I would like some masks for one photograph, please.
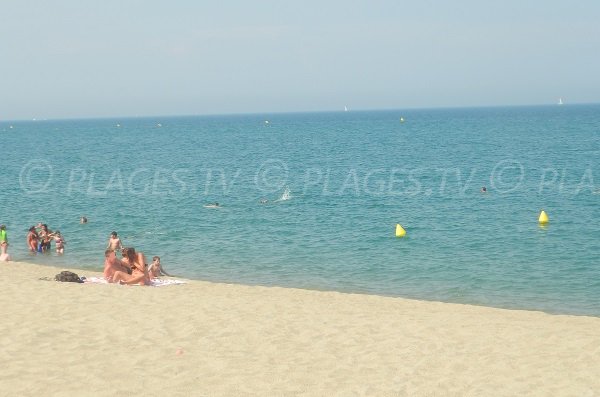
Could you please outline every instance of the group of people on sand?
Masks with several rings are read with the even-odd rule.
[[[150,285],[152,279],[162,275],[171,276],[162,268],[159,257],[155,255],[149,267],[144,254],[136,251],[133,247],[123,247],[121,242],[116,232],[112,232],[109,238],[108,245],[105,251],[105,257],[103,277],[110,283],[115,283],[132,285],[136,284],[143,285]],[[116,253],[120,249],[122,259],[117,258]]]
[[[39,253],[49,252],[51,249],[51,244],[54,240],[56,252],[63,255],[66,242],[59,230],[52,232],[46,224],[39,223],[37,226],[31,226],[28,231],[27,238],[27,245],[30,252],[32,253],[41,252]]]

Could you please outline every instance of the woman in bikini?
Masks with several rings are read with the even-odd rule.
[[[35,253],[37,252],[38,248],[38,243],[39,237],[36,230],[35,226],[31,226],[29,230],[27,237],[27,245],[29,249],[30,252]]]
[[[150,279],[145,261],[145,257],[143,253],[136,253],[135,248],[127,248],[125,252],[127,261],[125,262],[132,268],[132,273],[131,275],[121,271],[116,271],[113,276],[112,282],[131,285],[133,284],[150,285]]]
[[[56,251],[59,255],[64,253],[64,246],[66,243],[59,230],[54,233],[54,238]]]

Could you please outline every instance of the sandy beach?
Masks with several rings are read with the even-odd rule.
[[[600,396],[600,318],[559,315],[364,295],[190,281],[186,284],[161,287],[133,287],[114,285],[63,283],[38,279],[53,276],[62,269],[23,263],[0,263],[2,315],[0,334],[0,396],[86,395],[109,396],[149,395],[168,396],[482,396]],[[92,272],[74,270],[80,275],[99,276]]]

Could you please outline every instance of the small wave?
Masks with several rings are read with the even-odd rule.
[[[286,187],[283,193],[279,199],[275,200],[276,201],[286,201],[291,199],[292,197],[289,187]]]

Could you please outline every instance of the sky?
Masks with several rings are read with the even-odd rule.
[[[355,110],[553,104],[561,97],[565,103],[600,103],[600,2],[595,0],[443,1],[332,0],[274,1],[221,1],[55,0],[51,1],[7,0],[0,3],[0,120],[30,119],[287,112]]]

